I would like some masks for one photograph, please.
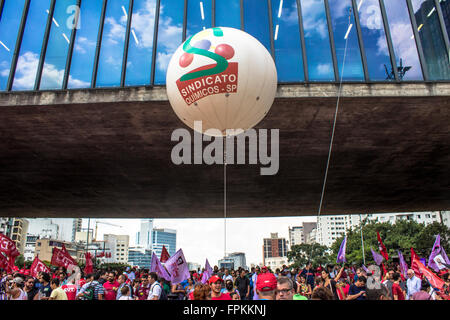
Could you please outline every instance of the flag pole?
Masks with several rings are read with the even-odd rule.
[[[362,222],[361,214],[359,215],[360,217],[360,226],[361,236],[362,250],[363,258],[363,262],[364,266],[366,264],[365,260],[364,243],[363,237]]]

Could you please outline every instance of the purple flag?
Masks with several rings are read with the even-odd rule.
[[[407,275],[408,266],[405,261],[403,255],[399,249],[398,252],[399,260],[400,262],[401,272],[404,277],[408,276]]]
[[[177,284],[182,282],[190,277],[190,275],[187,262],[182,251],[182,249],[181,249],[176,252],[176,254],[171,257],[166,261],[165,266],[166,266],[168,271],[171,275],[171,280],[172,284]]]
[[[362,265],[363,270],[367,273],[365,274],[367,274],[371,273],[369,269],[364,265]]]
[[[450,261],[443,247],[441,249],[441,254],[444,259],[446,264],[450,264]]]
[[[201,282],[204,284],[206,284],[211,276],[212,276],[213,270],[210,265],[208,259],[207,260],[206,258],[205,269],[202,276]]]
[[[434,261],[434,258],[438,255],[439,255],[441,251],[440,240],[440,235],[437,235],[436,238],[435,242],[433,246],[432,251],[429,257],[428,262],[428,267],[430,267],[436,271],[437,272],[439,272],[440,271],[438,266],[437,265]]]
[[[346,254],[346,248],[347,236],[345,236],[341,244],[338,254],[337,253],[337,258],[336,263],[341,263],[346,262],[345,256]]]
[[[151,267],[150,271],[152,272],[156,272],[158,275],[159,276],[169,281],[171,280],[171,277],[167,271],[161,263],[154,252],[153,252],[152,256]]]
[[[383,260],[383,256],[377,253],[371,248],[371,253],[372,251],[373,258],[376,264],[379,265],[381,264]]]
[[[421,258],[419,259],[421,263],[425,266],[426,266],[426,259],[425,258]]]

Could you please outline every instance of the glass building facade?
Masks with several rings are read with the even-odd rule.
[[[276,64],[280,83],[353,82],[450,81],[448,29],[450,24],[450,0],[0,0],[0,91],[57,90],[88,88],[164,85],[167,66],[174,51],[188,37],[206,28],[221,26],[242,29],[257,38],[271,53]]]
[[[153,229],[152,236],[152,245],[153,251],[159,259],[164,245],[167,250],[170,256],[174,255],[176,252],[176,241],[177,235],[176,230],[168,229]]]

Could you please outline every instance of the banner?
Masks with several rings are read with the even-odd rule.
[[[84,274],[86,275],[88,274],[93,273],[93,263],[91,254],[88,252],[86,252],[85,255],[85,263]]]
[[[342,263],[346,262],[345,256],[346,254],[346,248],[347,236],[345,236],[341,244],[338,254],[337,253],[337,258],[336,263]]]
[[[165,264],[166,267],[168,271],[171,275],[171,280],[172,284],[177,284],[182,282],[190,277],[190,275],[187,262],[182,251],[182,249],[181,249],[176,252],[176,254],[169,258]]]
[[[399,249],[398,252],[399,260],[401,269],[401,273],[405,278],[407,275],[407,273],[408,267],[404,259],[402,252]]]
[[[379,265],[381,264],[383,260],[383,256],[377,253],[371,248],[371,253],[372,251],[373,258],[376,264]]]
[[[50,274],[51,270],[36,256],[30,268],[31,276],[35,278],[37,278],[38,273],[41,272],[45,272]]]
[[[152,256],[151,266],[150,270],[151,272],[155,272],[161,277],[168,281],[171,281],[171,277],[167,271],[158,259],[155,253],[153,251]]]
[[[387,250],[385,246],[382,242],[379,232],[377,230],[377,236],[379,248],[379,250],[381,254],[386,261],[388,261],[388,254]]]
[[[422,278],[422,275],[418,266],[415,262],[416,260],[420,262],[419,257],[415,252],[413,248],[411,248],[411,268],[415,273],[416,276],[420,278]]]
[[[206,259],[204,273],[203,271],[201,282],[204,284],[206,284],[211,276],[212,276],[213,272],[213,270],[210,265],[208,259]]]
[[[0,252],[1,252],[5,253],[8,259],[8,268],[13,269],[14,269],[14,266],[15,258],[20,255],[20,253],[17,249],[14,241],[2,234],[0,234]]]
[[[53,253],[51,261],[51,264],[57,266],[62,266],[66,268],[67,268],[72,265],[77,265],[76,261],[71,257],[67,250],[59,249],[55,247],[53,249]]]
[[[165,246],[163,245],[162,251],[161,254],[160,261],[161,263],[165,263],[170,257],[170,256]]]
[[[441,290],[445,284],[445,282],[437,276],[430,270],[423,265],[418,259],[414,259],[415,264],[417,265],[420,271],[426,278],[430,284],[433,288],[437,288]]]

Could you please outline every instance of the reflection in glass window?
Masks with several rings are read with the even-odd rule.
[[[443,16],[445,24],[445,28],[447,31],[448,36],[450,37],[450,0],[441,0],[439,1]]]
[[[211,14],[212,11],[211,0],[188,0],[187,19],[187,24],[186,37],[188,38],[193,35],[201,31],[212,27]]]
[[[241,28],[241,19],[240,0],[215,0],[215,26],[222,27],[229,27],[239,29]]]
[[[41,81],[40,89],[61,89],[66,65],[68,49],[70,42],[70,38],[73,27],[74,15],[73,11],[68,10],[70,6],[75,6],[77,0],[67,0],[63,1],[56,1],[55,9],[46,54]]]
[[[107,6],[104,27],[100,53],[99,65],[97,77],[97,87],[107,87],[120,86],[124,48],[126,29],[128,18],[129,0],[109,0]]]
[[[331,49],[326,15],[325,10],[324,0],[301,0],[303,22],[307,60],[308,65],[309,81],[334,81],[334,74]]]
[[[297,0],[272,0],[271,3],[272,7],[275,56],[275,62],[277,67],[278,79],[281,82],[297,82],[304,81],[304,74],[302,58],[302,51],[300,37],[298,13]]]
[[[126,85],[150,85],[153,44],[156,6],[156,0],[134,0],[133,12],[128,55],[127,62],[126,81]]]
[[[155,71],[155,84],[161,85],[166,83],[166,73],[168,65],[173,54],[178,47],[182,43],[183,29],[184,0],[161,0],[158,33],[158,38]]]
[[[244,27],[246,32],[253,36],[257,39],[266,47],[269,52],[271,52],[270,38],[269,17],[268,5],[267,1],[263,0],[245,0],[244,3]]]
[[[357,32],[354,17],[351,0],[329,0],[330,7],[336,52],[339,73],[339,77],[342,77],[344,81],[351,81],[364,80],[364,76],[359,45]],[[344,54],[347,40],[347,48],[344,67]]]
[[[358,0],[358,9],[360,20],[362,34],[365,50],[370,80],[374,81],[379,80],[395,80],[390,59],[389,51],[380,8],[379,4],[379,0]]]
[[[24,0],[7,0],[4,5],[3,11],[0,22],[0,90],[6,90],[6,87],[9,76],[12,59],[15,48],[20,23],[24,6]]]
[[[30,5],[19,56],[14,79],[12,90],[33,90],[34,88],[35,82],[40,56],[45,29],[48,17],[48,11],[50,7],[50,0],[42,0],[40,1],[31,1]]]
[[[74,45],[73,57],[71,62],[70,75],[68,84],[68,88],[81,88],[90,87],[92,76],[98,32],[100,22],[103,0],[90,0],[88,1],[82,1],[78,28]]]
[[[440,26],[439,18],[436,9],[435,4],[433,0],[412,0],[415,18],[417,23],[419,35],[422,46],[430,80],[445,80],[450,79],[450,70],[449,57]]]
[[[392,40],[397,63],[397,67],[399,71],[399,77],[403,80],[423,80],[420,62],[418,55],[414,36],[408,9],[405,1],[393,0],[384,0]]]

